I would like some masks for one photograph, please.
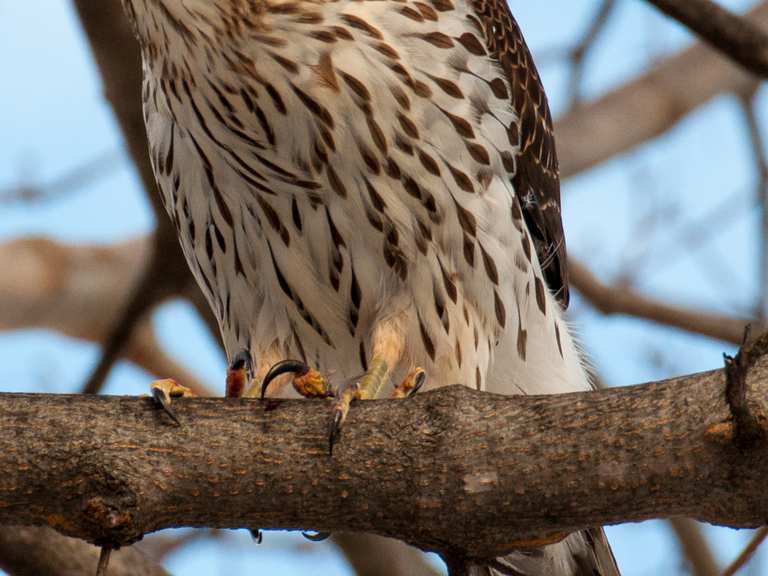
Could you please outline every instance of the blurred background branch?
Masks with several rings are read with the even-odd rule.
[[[690,369],[687,357],[701,357],[702,367],[718,365],[722,345],[739,342],[745,323],[764,325],[768,303],[768,272],[765,147],[763,141],[766,106],[760,85],[748,70],[764,75],[768,2],[648,1],[689,27],[705,41],[664,46],[671,26],[657,17],[648,28],[646,62],[630,67],[642,46],[643,14],[652,15],[651,9],[610,0],[592,0],[581,7],[582,19],[548,17],[553,5],[510,1],[537,56],[563,44],[557,59],[537,58],[559,117],[555,124],[567,209],[583,217],[582,205],[590,208],[595,218],[584,225],[568,221],[572,283],[583,298],[574,306],[573,316],[588,329],[586,341],[598,364],[610,357],[622,357],[621,382],[632,372],[625,351],[642,348],[643,340],[630,340],[625,327],[621,355],[611,348],[611,331],[623,316],[651,322],[676,329],[644,328],[653,349],[642,373],[644,380]],[[179,252],[175,234],[154,189],[140,107],[140,69],[138,51],[117,0],[73,0],[72,4],[97,65],[102,87],[139,180],[132,192],[114,187],[116,140],[99,143],[89,157],[68,163],[53,178],[12,178],[0,163],[0,227],[13,212],[39,210],[97,185],[108,198],[133,192],[146,201],[157,226],[151,235],[145,229],[104,243],[38,237],[37,232],[0,237],[0,269],[13,272],[0,275],[0,330],[7,332],[43,328],[102,346],[98,360],[88,376],[78,375],[79,387],[94,392],[102,389],[117,358],[124,358],[157,377],[173,376],[206,395],[223,389],[223,368],[218,378],[200,375],[191,359],[177,360],[170,350],[181,333],[174,315],[172,336],[158,326],[152,312],[170,302],[188,301],[201,319],[205,338],[218,347],[218,329]],[[336,535],[335,542],[357,574],[375,574],[376,566],[389,565],[393,576],[434,570],[419,552],[396,543],[362,535]],[[734,146],[730,131],[744,142],[738,154],[745,161],[742,167],[705,160],[707,151],[692,136],[685,140],[683,160],[657,175],[658,162],[648,160],[650,148],[666,158],[680,132],[691,132],[692,118],[707,117],[713,127],[706,145],[725,157]],[[686,521],[673,521],[687,569],[698,576],[717,573],[717,561],[699,524]],[[647,208],[650,220],[628,223],[610,204],[623,194]],[[651,166],[646,175],[616,189],[599,176],[617,165],[623,174],[635,171],[641,162]],[[200,537],[170,538],[169,547],[183,551],[215,537],[203,532]],[[761,223],[742,235],[746,244],[736,244],[729,230],[738,229],[758,209]],[[669,334],[691,334],[712,339],[702,348],[701,339],[675,354],[680,338]],[[41,537],[15,543],[19,550],[32,545],[61,551],[61,545]],[[713,110],[722,99],[736,104],[727,120],[718,120]],[[628,248],[616,257],[622,226],[633,226]],[[626,73],[596,83],[611,66],[611,53]],[[4,365],[47,365],[46,357],[22,362],[13,351]],[[734,275],[750,258],[756,270],[751,280]],[[88,214],[76,225],[84,229],[107,215]],[[23,62],[24,55],[8,43],[5,53]],[[704,176],[689,182],[677,176],[691,170]],[[704,284],[718,287],[713,298],[702,297]],[[588,335],[598,329],[606,352]],[[21,82],[12,87],[23,98],[30,98]],[[660,202],[651,191],[655,182],[663,188]],[[632,35],[637,39],[629,48],[620,39]],[[12,135],[4,145],[12,153],[16,144]],[[698,277],[691,278],[691,259],[695,258]],[[732,176],[724,188],[717,173]],[[557,82],[557,69],[564,71],[560,88]],[[558,3],[558,11],[578,10]],[[46,91],[55,96],[66,86]],[[50,98],[39,109],[56,103]],[[71,111],[62,104],[62,117]]]

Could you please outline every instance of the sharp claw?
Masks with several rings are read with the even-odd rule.
[[[273,365],[264,377],[261,388],[261,399],[263,400],[267,389],[270,383],[277,377],[283,374],[290,373],[301,375],[305,374],[310,370],[306,363],[296,360],[283,360]]]
[[[315,533],[307,532],[302,532],[302,536],[308,540],[315,542],[319,542],[323,541],[327,539],[331,536],[331,532],[313,532]]]
[[[419,391],[426,381],[426,371],[419,371],[415,377],[415,381],[414,386],[410,392],[408,393],[408,397],[412,397]]]
[[[165,390],[158,388],[152,388],[152,395],[155,401],[164,412],[174,421],[176,425],[181,426],[181,423],[175,413],[171,408],[171,402]]]
[[[250,529],[249,531],[253,540],[256,541],[257,544],[261,544],[263,539],[263,532],[259,529]]]
[[[340,436],[341,428],[344,418],[344,413],[340,410],[335,410],[330,426],[329,433],[329,455],[333,456],[333,446]]]

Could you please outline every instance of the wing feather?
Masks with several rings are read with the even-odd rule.
[[[547,284],[564,308],[569,304],[566,249],[561,217],[559,170],[549,105],[536,67],[517,23],[503,0],[474,0],[469,3],[483,27],[487,49],[505,73],[510,87],[510,101],[519,121],[509,129],[517,131],[520,147],[512,182],[519,199],[525,221],[532,238]]]

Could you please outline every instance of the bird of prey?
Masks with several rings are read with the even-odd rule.
[[[350,401],[388,394],[407,396],[420,386],[458,383],[503,394],[538,394],[590,389],[590,383],[562,312],[568,303],[566,256],[560,210],[559,176],[550,113],[541,82],[519,28],[504,0],[123,0],[142,46],[144,114],[155,175],[187,260],[215,314],[231,364],[228,395],[258,395],[262,381],[272,395],[293,387],[304,396],[332,396],[331,445],[337,441]],[[475,570],[476,574],[607,576],[619,574],[601,529],[578,532],[542,548],[522,549]],[[184,393],[183,388],[167,383],[158,387],[160,398]],[[254,382],[242,384],[245,370]]]

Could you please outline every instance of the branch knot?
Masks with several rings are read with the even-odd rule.
[[[765,438],[766,431],[761,424],[758,417],[750,409],[747,399],[747,378],[749,371],[759,359],[768,352],[768,330],[750,343],[750,326],[745,329],[742,345],[734,358],[724,353],[726,385],[726,400],[729,406],[735,428],[734,433],[734,440],[740,448],[745,449],[752,447]]]

